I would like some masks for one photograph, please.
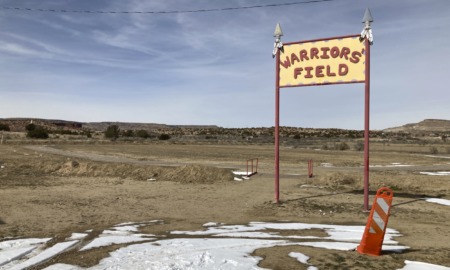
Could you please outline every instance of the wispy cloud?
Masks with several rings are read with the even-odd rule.
[[[450,38],[445,34],[450,25],[448,18],[450,6],[446,1],[381,0],[373,2],[342,0],[322,3],[220,12],[169,14],[98,14],[1,11],[0,56],[6,64],[0,66],[0,117],[25,115],[33,102],[37,117],[102,120],[141,121],[173,123],[207,123],[228,126],[273,126],[275,63],[271,56],[275,23],[280,22],[284,31],[283,42],[359,33],[364,25],[360,22],[368,4],[375,19],[373,26],[375,43],[372,47],[372,128],[384,128],[398,123],[397,117],[408,119],[406,112],[416,118],[432,115],[450,115],[450,109],[446,101],[447,89],[442,81],[447,75],[446,63],[450,60]],[[362,128],[363,84],[292,89],[282,89],[282,124],[300,126]],[[150,1],[135,0],[125,1],[57,1],[21,2],[5,0],[3,5],[39,8],[75,10],[130,11],[162,11],[204,9],[217,7],[246,6],[254,3],[247,0],[223,1],[186,1],[182,0]],[[421,110],[414,110],[414,106],[421,106]]]

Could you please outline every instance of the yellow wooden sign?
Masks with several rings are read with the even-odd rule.
[[[284,44],[284,53],[280,52],[279,67],[279,87],[285,87],[329,84],[365,82],[365,47],[364,42],[360,42],[357,36],[348,37],[326,40],[321,40],[288,44]]]

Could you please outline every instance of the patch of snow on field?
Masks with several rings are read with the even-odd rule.
[[[250,178],[247,171],[232,171],[232,172],[234,175],[234,180],[237,181],[249,180]]]
[[[259,269],[256,265],[262,258],[249,256],[250,253],[259,248],[270,247],[285,242],[283,241],[244,239],[196,239],[188,238],[186,239],[181,239],[163,240],[150,243],[134,245],[123,248],[111,253],[111,256],[102,260],[100,264],[89,269],[93,270],[100,269],[158,269],[162,270],[183,269]]]
[[[321,163],[320,166],[325,167],[334,167],[334,165],[330,163]]]
[[[414,261],[410,261],[406,260],[405,262],[406,266],[402,268],[397,270],[400,270],[442,270],[450,270],[450,268],[448,267],[432,264]]]
[[[18,270],[27,269],[38,264],[51,258],[59,254],[73,246],[79,242],[78,240],[75,240],[71,241],[58,243],[38,254],[25,261],[8,268],[6,269],[13,270]]]
[[[136,226],[131,226],[115,227],[113,228],[115,229],[119,228],[119,230],[105,230],[100,234],[98,238],[95,239],[87,245],[83,247],[80,251],[82,251],[100,247],[107,246],[114,244],[124,244],[129,243],[146,241],[155,240],[155,238],[149,238],[154,235],[147,234],[142,234],[132,233],[137,230]]]
[[[37,247],[23,247],[21,248],[14,248],[8,249],[4,251],[0,251],[0,266],[4,265],[12,261],[19,259],[34,250]]]
[[[388,165],[369,165],[369,167],[377,168],[378,167],[407,167],[416,166],[414,165],[403,164],[396,162],[394,163],[392,163]]]
[[[72,235],[65,240],[80,240],[84,238],[89,234],[86,233],[72,233]]]
[[[213,222],[208,222],[204,224],[201,226],[206,227],[217,226],[224,225],[223,223]]]
[[[439,158],[450,159],[450,157],[444,156],[429,155],[424,155],[427,157]]]
[[[37,238],[32,238],[28,239],[22,239],[8,240],[0,242],[0,266],[7,264],[12,261],[17,260],[28,254],[38,247],[42,245],[51,240],[51,238],[45,238],[41,239]]]
[[[438,172],[420,172],[420,174],[434,176],[450,176],[450,171],[442,171]]]
[[[354,242],[359,243],[365,228],[365,226],[355,226],[337,225],[317,224],[295,223],[276,223],[256,222],[252,222],[247,225],[228,225],[213,227],[209,227],[203,231],[172,231],[171,234],[196,235],[223,237],[242,237],[265,238],[302,238],[332,240],[337,241]],[[272,232],[268,233],[263,231],[268,230],[297,230],[320,229],[325,231],[328,235],[327,237],[305,236],[279,236],[278,233]],[[393,229],[387,228],[385,235],[384,242],[386,244],[397,244],[397,242],[393,240],[393,237],[400,236],[399,232]]]
[[[119,243],[128,243],[136,241],[146,241],[142,243],[134,243],[116,250],[98,264],[89,268],[82,268],[77,266],[65,264],[55,264],[44,269],[47,270],[88,270],[111,269],[147,269],[170,270],[177,269],[181,270],[196,269],[262,269],[257,266],[261,258],[250,255],[257,249],[278,246],[294,246],[299,245],[347,251],[355,249],[361,239],[365,226],[354,226],[298,223],[276,223],[252,222],[246,225],[226,225],[219,223],[210,222],[204,224],[204,230],[198,231],[172,231],[178,237],[171,239],[161,235],[147,238],[151,235],[138,234],[139,230],[135,230],[139,225],[125,224],[121,226],[117,225],[108,230],[104,230],[102,234],[86,245],[79,251]],[[39,253],[28,260],[9,263],[0,267],[0,269],[23,269],[37,263],[42,262],[75,245],[78,241],[59,243]],[[382,250],[401,251],[409,247],[396,245],[396,243],[392,238],[400,235],[398,231],[388,228]],[[286,230],[310,230],[319,229],[327,233],[326,237],[293,235],[285,236],[279,232]],[[302,254],[293,252],[289,255],[296,258],[306,265],[308,258]],[[12,251],[11,245],[15,240],[0,242],[8,251]],[[312,240],[309,242],[296,242],[291,239],[300,237]],[[309,270],[318,269],[313,266],[308,266]],[[82,235],[71,235],[76,239]],[[116,227],[122,227],[119,231]],[[189,236],[183,239],[183,235]]]
[[[444,205],[449,206],[450,206],[450,200],[445,199],[433,198],[426,198],[428,199],[424,199],[428,202],[430,202]]]
[[[301,253],[295,252],[290,252],[288,255],[293,258],[297,259],[299,262],[304,264],[309,265],[308,260],[311,259],[307,256]],[[313,266],[310,266],[306,269],[309,270],[317,270],[319,269]]]
[[[57,264],[55,264],[44,269],[47,270],[82,270],[84,269],[77,266],[65,264],[59,263]]]

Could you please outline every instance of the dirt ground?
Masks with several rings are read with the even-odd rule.
[[[213,221],[229,224],[245,224],[252,221],[286,221],[312,223],[365,225],[369,214],[363,210],[363,153],[355,151],[325,151],[282,147],[280,157],[280,203],[274,203],[274,145],[214,145],[180,144],[167,142],[146,144],[120,143],[98,144],[19,145],[0,144],[0,240],[9,237],[53,237],[55,241],[66,238],[72,233],[93,229],[95,234],[118,223],[162,220],[161,224],[143,229],[148,233],[166,233],[173,230],[202,230],[202,224]],[[395,269],[403,267],[405,259],[450,266],[450,214],[449,207],[424,201],[426,197],[450,199],[450,176],[431,176],[418,173],[424,171],[450,171],[450,155],[428,155],[374,145],[371,154],[370,191],[369,203],[373,203],[374,193],[380,186],[390,186],[394,191],[394,199],[388,226],[399,231],[403,236],[393,239],[410,248],[402,253],[384,253],[378,257],[362,255],[353,251],[338,251],[307,247],[278,247],[256,250],[254,254],[263,258],[258,266],[273,269],[307,269],[287,254],[294,251],[303,253],[311,258],[309,262],[320,269]],[[57,262],[74,264],[86,267],[95,265],[118,245],[82,253],[69,251],[35,268],[40,269]],[[245,160],[258,157],[258,173],[249,180],[240,182],[234,180],[230,169],[245,170]],[[314,160],[314,178],[308,178],[307,166],[309,159]]]

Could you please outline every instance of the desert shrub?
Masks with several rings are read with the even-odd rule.
[[[159,135],[158,139],[161,140],[168,140],[172,137],[168,134],[162,134],[160,135]]]
[[[351,174],[346,174],[338,172],[339,173],[328,173],[320,175],[312,181],[312,184],[326,187],[335,190],[350,188],[355,188],[357,187],[360,180],[357,175]]]
[[[355,145],[354,144],[354,148],[356,151],[360,151],[364,150],[364,142],[362,141],[357,141]]]
[[[118,126],[116,125],[109,125],[104,133],[105,138],[111,139],[114,140],[118,138],[120,133],[120,130]]]
[[[31,123],[27,125],[26,124],[25,128],[28,132],[32,131],[36,129],[36,125]]]
[[[148,138],[150,137],[149,133],[145,130],[140,130],[136,131],[136,136],[142,138]]]
[[[134,135],[134,134],[133,130],[125,130],[127,131],[123,131],[122,134],[123,137],[133,137]]]
[[[49,137],[48,132],[48,131],[44,129],[45,128],[39,126],[35,126],[35,127],[27,132],[27,137],[31,138],[42,139],[46,139]],[[31,123],[30,125],[32,125]]]
[[[59,130],[55,130],[50,133],[56,134],[65,135],[79,135],[79,132],[70,130],[60,129]]]
[[[5,124],[0,124],[0,131],[10,131],[10,129],[9,125]]]
[[[350,149],[349,145],[347,143],[343,142],[340,143],[335,145],[335,150],[340,150],[342,151]]]
[[[438,154],[438,150],[435,146],[431,146],[433,147],[430,147],[430,153],[433,154]]]
[[[329,148],[327,144],[325,144],[320,148],[323,150],[329,150]]]

